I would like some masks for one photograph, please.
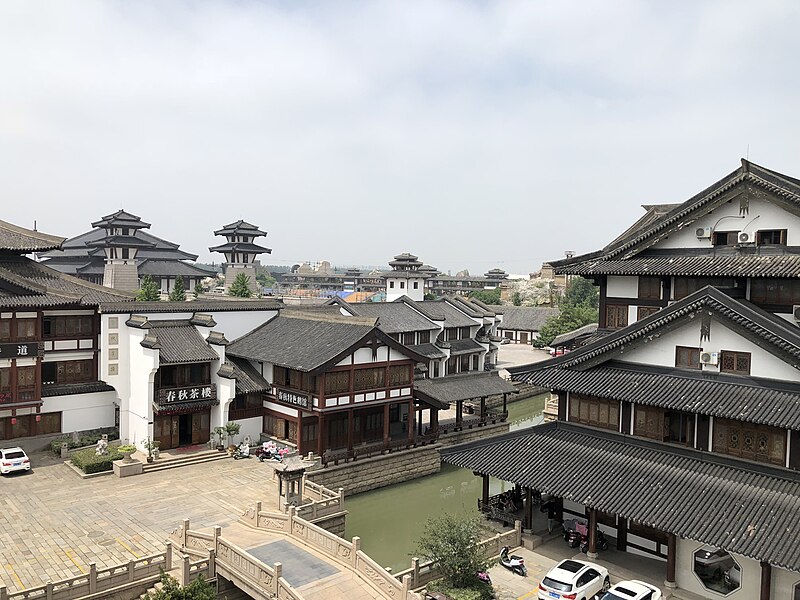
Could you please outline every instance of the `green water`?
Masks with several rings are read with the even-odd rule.
[[[394,572],[408,568],[427,518],[444,513],[477,514],[477,501],[481,494],[481,480],[468,470],[444,464],[439,473],[346,498],[345,507],[349,511],[345,537],[361,536],[362,549],[380,564],[392,568]],[[542,421],[542,414],[546,396],[537,396],[507,405],[512,430],[529,427]],[[509,483],[490,478],[490,493],[495,494],[511,487]]]

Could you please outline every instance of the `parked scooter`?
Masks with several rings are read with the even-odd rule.
[[[587,524],[585,520],[579,519],[572,519],[563,521],[564,539],[571,548],[576,548],[580,545],[581,541],[587,530]]]
[[[601,529],[596,529],[596,549],[602,551],[607,550],[609,546],[608,541]],[[588,536],[585,535],[581,537],[580,548],[581,553],[588,553],[589,543]]]
[[[516,555],[509,555],[509,546],[505,546],[501,549],[500,558],[500,564],[514,573],[523,576],[527,576],[527,569],[525,566],[523,557]]]
[[[236,447],[233,453],[233,458],[236,460],[250,458],[250,449],[248,444],[243,443]]]

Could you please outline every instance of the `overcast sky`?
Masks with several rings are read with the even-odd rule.
[[[0,219],[69,237],[89,230],[91,222],[122,207],[153,224],[150,231],[209,261],[214,229],[242,217],[270,233],[263,244],[274,249],[262,262],[284,264],[326,259],[337,265],[384,264],[404,250],[445,271],[467,269],[474,274],[496,267],[524,274],[570,250],[589,252],[605,245],[641,214],[640,204],[683,201],[736,168],[747,151],[753,162],[800,177],[799,2],[552,1],[498,2],[188,2],[167,0],[118,2],[3,0],[0,10]]]

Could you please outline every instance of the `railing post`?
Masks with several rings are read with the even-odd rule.
[[[514,526],[516,533],[516,546],[520,546],[522,543],[522,524],[520,520],[515,520]],[[499,553],[499,548],[498,551]]]
[[[402,577],[401,596],[402,600],[407,600],[410,589],[411,588],[410,584],[411,576],[407,574]]]
[[[357,562],[358,558],[357,555],[361,548],[361,538],[355,535],[352,539],[352,554],[351,559],[354,570],[357,566]]]
[[[215,578],[216,576],[215,560],[216,554],[214,549],[209,549],[208,562],[207,578],[210,579]]]
[[[315,499],[311,501],[312,507],[312,519],[316,519],[318,515],[318,503]]]
[[[188,533],[190,525],[190,520],[187,518],[183,520],[183,534],[182,547],[184,548],[188,547]]]
[[[414,588],[420,587],[419,580],[419,558],[413,557],[411,561],[412,562],[413,576],[412,580]]]
[[[214,540],[213,539],[214,546],[214,550],[216,551],[218,543],[219,538],[221,537],[221,533],[222,529],[221,526],[216,526],[213,528],[213,532]]]
[[[172,568],[172,559],[173,545],[171,541],[166,541],[165,562],[165,571],[169,572]]]
[[[90,562],[89,567],[90,568],[89,575],[89,593],[97,593],[97,567],[95,562]]]
[[[0,600],[8,600],[7,589],[5,585],[0,584]]]
[[[183,587],[189,584],[190,568],[190,558],[186,555],[182,556],[181,576],[181,580],[180,582]]]
[[[255,505],[255,526],[257,527],[258,525],[259,515],[262,509],[262,503],[261,501],[257,501]]]
[[[53,591],[54,585],[51,580],[46,583],[46,596],[47,600],[52,600],[53,598]]]
[[[279,590],[279,581],[282,576],[282,563],[278,562],[273,564],[274,576],[272,590],[269,590],[278,598]]]
[[[135,560],[132,559],[128,561],[127,569],[128,577],[128,581],[132,583],[135,579]]]
[[[338,495],[340,504],[340,508],[343,504],[344,500],[344,488],[339,486],[338,491]]]

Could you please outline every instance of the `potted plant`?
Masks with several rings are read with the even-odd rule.
[[[151,464],[154,460],[154,450],[158,451],[158,446],[159,442],[151,440],[148,436],[143,444],[147,452],[147,462]]]
[[[228,422],[224,427],[225,431],[230,443],[229,450],[232,445],[235,449],[234,437],[240,433],[241,425],[235,422]]]
[[[126,463],[131,461],[131,454],[136,451],[136,446],[131,444],[129,445],[120,445],[118,449],[123,455],[123,459]]]
[[[226,436],[226,427],[219,426],[214,428],[213,432],[217,439],[216,449],[221,452],[225,449],[223,441]]]

